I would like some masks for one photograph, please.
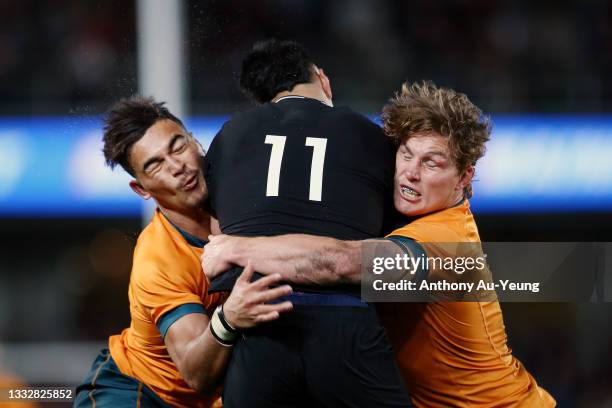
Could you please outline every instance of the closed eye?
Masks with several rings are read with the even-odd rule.
[[[161,166],[161,160],[157,160],[155,161],[149,162],[144,169],[144,172],[148,174],[150,174],[157,171]]]
[[[186,142],[184,141],[182,142],[178,142],[176,143],[172,152],[173,153],[180,153],[185,150],[186,146]]]

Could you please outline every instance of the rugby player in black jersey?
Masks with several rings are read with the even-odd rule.
[[[270,40],[257,43],[243,61],[240,82],[242,88],[258,102],[259,106],[236,115],[224,125],[213,141],[206,156],[205,169],[210,198],[210,209],[223,233],[244,236],[278,235],[290,233],[303,233],[332,237],[344,240],[358,240],[382,235],[385,200],[391,196],[394,167],[394,149],[379,127],[366,118],[347,108],[333,108],[330,81],[322,69],[313,63],[302,46],[294,42]],[[276,321],[245,332],[235,347],[227,373],[223,397],[225,407],[309,407],[313,406],[380,407],[408,407],[411,403],[398,372],[393,353],[373,307],[359,300],[359,287],[299,287],[289,298],[295,309]],[[229,291],[239,271],[229,271],[210,284],[213,290]]]

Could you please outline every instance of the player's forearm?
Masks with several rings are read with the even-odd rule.
[[[229,262],[244,266],[249,260],[256,271],[265,274],[279,273],[285,281],[306,285],[326,285],[344,283],[359,283],[361,267],[361,245],[359,241],[341,241],[334,238],[296,234],[273,237],[240,238],[227,255]]]
[[[186,347],[182,361],[181,368],[181,372],[189,386],[201,394],[215,394],[221,386],[225,374],[225,370],[231,354],[231,347],[221,345],[211,334],[209,326],[202,334],[191,341]]]

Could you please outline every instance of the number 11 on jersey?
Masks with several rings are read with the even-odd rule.
[[[313,148],[313,152],[310,177],[309,200],[314,201],[321,201],[322,197],[322,184],[327,138],[319,138],[307,137],[305,145]],[[285,144],[287,136],[267,135],[264,143],[272,145],[267,181],[266,196],[278,196],[279,187],[280,173]]]

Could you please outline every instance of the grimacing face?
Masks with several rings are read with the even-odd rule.
[[[451,155],[446,138],[436,133],[428,132],[414,135],[402,142],[399,147],[396,154],[396,166],[394,184],[394,200],[395,208],[401,213],[408,216],[416,216],[438,211],[454,206],[463,198],[465,186],[469,184],[473,175],[474,169],[471,165],[462,176],[460,175]]]
[[[200,163],[202,151],[197,141],[180,125],[170,119],[163,119],[158,121],[147,130],[141,139],[132,145],[129,160],[137,178],[130,183],[133,190],[145,199],[154,198],[160,207],[180,212],[198,208],[207,197],[208,193]]]

